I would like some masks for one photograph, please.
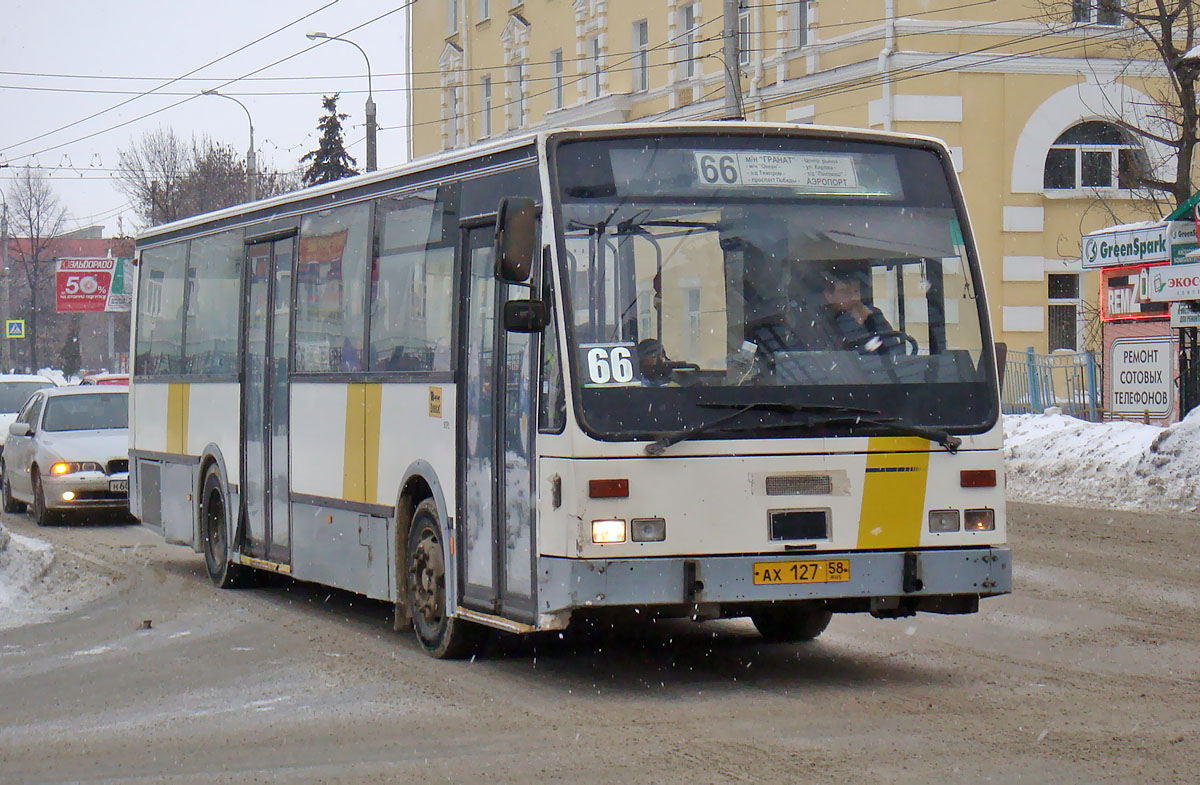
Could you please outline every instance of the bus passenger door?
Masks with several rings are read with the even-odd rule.
[[[294,237],[251,244],[247,247],[246,331],[242,375],[244,387],[242,419],[243,441],[241,471],[244,529],[241,553],[281,564],[290,562],[290,497],[289,490],[288,383]]]
[[[528,290],[499,282],[494,273],[495,224],[490,223],[464,231],[463,332],[461,366],[463,371],[459,391],[459,518],[458,533],[462,602],[466,607],[532,622],[534,617],[534,575],[533,446],[536,337],[526,334],[506,333],[498,316],[504,300],[528,297]]]

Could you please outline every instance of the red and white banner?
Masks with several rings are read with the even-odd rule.
[[[57,309],[58,313],[77,312],[105,312],[115,272],[119,259],[101,259],[61,259],[57,260],[56,277]]]

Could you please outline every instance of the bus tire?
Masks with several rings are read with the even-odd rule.
[[[216,587],[224,589],[240,585],[244,582],[246,568],[231,562],[228,535],[227,505],[218,470],[210,467],[205,476],[201,498],[201,534],[207,571],[211,581]]]
[[[751,620],[763,639],[769,642],[786,642],[793,643],[810,641],[821,635],[827,627],[833,614],[821,606],[809,607],[775,608],[750,615]]]
[[[409,533],[406,551],[405,575],[409,613],[418,642],[426,653],[437,659],[461,659],[477,651],[482,642],[486,631],[481,627],[450,615],[447,604],[444,539],[434,500],[426,499],[419,504],[414,513]]]

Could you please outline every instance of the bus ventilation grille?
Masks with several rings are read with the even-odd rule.
[[[770,476],[766,478],[765,488],[768,496],[817,495],[831,495],[832,487],[831,478],[827,475],[788,475],[786,476]]]

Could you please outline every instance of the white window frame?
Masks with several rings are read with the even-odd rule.
[[[683,52],[681,73],[684,79],[693,79],[697,74],[697,40],[696,10],[697,3],[690,3],[681,7],[679,11],[680,17],[680,48]]]
[[[587,73],[586,86],[588,98],[593,99],[601,97],[601,82],[602,60],[600,34],[594,34],[587,39],[587,48],[586,69]]]
[[[446,140],[448,149],[452,149],[458,146],[458,112],[459,98],[456,85],[450,85],[447,89],[447,96],[446,100],[447,108],[447,127]]]
[[[525,63],[513,63],[510,68],[510,80],[513,87],[512,116],[514,125],[513,130],[522,129],[526,123],[526,112]]]
[[[1112,21],[1101,21],[1102,11],[1106,10],[1111,13],[1120,9],[1122,5],[1121,0],[1072,0],[1072,23],[1117,27],[1122,26],[1124,20],[1118,11],[1112,15],[1116,18]],[[1110,4],[1116,8],[1103,9],[1102,6]]]
[[[477,21],[481,22],[490,19],[490,0],[478,0],[477,5],[477,13],[478,17]]]
[[[550,55],[551,74],[550,89],[550,98],[551,110],[563,109],[564,93],[564,74],[563,49],[555,49]]]
[[[447,18],[447,33],[452,34],[458,32],[458,0],[446,0]]]
[[[491,117],[492,109],[492,83],[491,74],[481,76],[480,89],[481,137],[486,138],[492,135]]]
[[[787,38],[792,48],[801,48],[809,44],[809,0],[791,0],[787,15],[787,23],[788,27]]]
[[[1096,190],[1132,192],[1137,189],[1120,188],[1120,150],[1141,150],[1137,145],[1103,145],[1081,144],[1053,144],[1047,151],[1048,157],[1050,150],[1071,150],[1074,154],[1073,188],[1052,188],[1043,186],[1043,191],[1050,194],[1094,191]],[[1110,172],[1110,183],[1106,185],[1083,185],[1083,157],[1084,153],[1106,153],[1111,157]]]
[[[637,92],[649,90],[649,51],[648,22],[647,18],[633,22],[632,29],[632,44],[631,48],[633,53],[632,72],[632,91]]]
[[[753,46],[753,34],[751,14],[751,9],[744,0],[740,0],[738,12],[738,61],[740,66],[745,67],[750,65]]]
[[[1076,278],[1076,292],[1082,293],[1082,281],[1080,273],[1070,272],[1053,272],[1047,274],[1046,281],[1047,290],[1046,333],[1048,351],[1054,351],[1054,347],[1050,346],[1052,318],[1050,308],[1054,306],[1071,306],[1074,310],[1074,347],[1057,347],[1061,349],[1069,348],[1074,351],[1079,351],[1082,343],[1083,334],[1083,300],[1081,296],[1073,298],[1049,298],[1050,275],[1068,275]]]

